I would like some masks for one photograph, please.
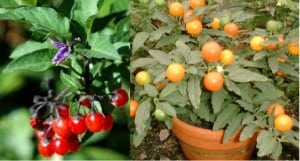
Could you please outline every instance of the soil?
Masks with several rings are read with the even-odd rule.
[[[154,121],[151,126],[152,128],[148,131],[148,135],[144,139],[142,143],[137,147],[131,146],[131,159],[136,160],[187,160],[182,151],[179,144],[177,139],[172,132],[168,129],[162,124]],[[299,160],[299,149],[291,145],[287,144],[283,144],[283,150],[282,154],[279,159],[282,160]],[[256,155],[258,151],[254,151],[251,160],[274,160],[269,157],[259,157]],[[287,113],[299,114],[298,111],[287,111]],[[295,118],[299,119],[298,117]]]

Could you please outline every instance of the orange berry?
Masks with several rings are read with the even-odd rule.
[[[197,7],[205,6],[206,5],[205,0],[189,0],[189,6],[193,9]]]
[[[185,67],[184,69],[183,65],[176,63],[171,63],[173,64],[169,64],[166,70],[166,76],[169,81],[174,82],[179,82],[184,79],[185,73]]]
[[[191,21],[196,20],[200,21],[200,17],[198,16],[190,17],[193,13],[194,11],[190,9],[191,10],[186,11],[183,16],[184,23],[187,23]]]
[[[277,116],[276,116],[274,120],[274,123],[275,127],[278,131],[285,132],[290,131],[292,129],[293,125],[293,123],[292,118],[285,114],[281,114]]]
[[[225,25],[224,28],[224,32],[232,36],[237,36],[239,32],[239,30],[238,26],[234,23],[229,23]]]
[[[255,51],[259,51],[263,49],[263,44],[262,44],[264,41],[263,37],[259,36],[254,36],[250,41],[250,48]]]
[[[222,88],[224,83],[224,79],[221,73],[214,71],[207,73],[204,77],[203,84],[204,82],[204,86],[208,91],[215,92],[213,91],[218,91]]]
[[[268,108],[267,113],[271,115],[272,113],[273,115],[274,116],[278,116],[276,115],[284,114],[285,113],[285,109],[282,105],[275,103],[277,104],[271,104]]]
[[[207,42],[202,46],[201,53],[204,60],[208,62],[215,62],[219,60],[221,56],[222,49],[220,45],[216,42],[214,41],[210,41],[208,42]]]
[[[139,105],[139,103],[135,100],[130,100],[130,117],[135,117],[137,109]]]
[[[202,23],[198,20],[193,20],[187,23],[186,24],[186,29],[188,34],[193,35],[197,35],[201,33],[202,31]]]
[[[276,60],[281,63],[286,63],[286,59],[282,57],[277,57]]]
[[[278,71],[277,70],[276,75],[281,77],[285,76],[285,73],[282,71]]]
[[[223,65],[229,65],[233,63],[235,58],[235,57],[232,51],[228,49],[224,49],[226,50],[223,50],[221,54],[220,61]]]
[[[211,27],[214,29],[219,29],[220,27],[220,20],[218,18],[214,18],[212,22],[211,23]]]
[[[299,46],[295,43],[297,42],[291,42],[290,44],[289,42],[288,49],[290,54],[295,56],[299,55]]]
[[[183,16],[184,12],[184,7],[182,3],[178,2],[174,2],[170,4],[169,9],[169,13],[173,16],[178,17]]]

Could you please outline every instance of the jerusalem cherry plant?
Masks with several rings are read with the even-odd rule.
[[[1,8],[0,20],[4,20],[21,21],[29,24],[31,36],[29,40],[17,47],[10,56],[12,60],[6,67],[3,72],[6,73],[24,70],[38,72],[43,72],[50,71],[54,72],[53,77],[47,80],[48,94],[41,96],[37,94],[33,99],[33,104],[30,108],[31,117],[29,121],[35,132],[35,135],[38,141],[37,148],[40,154],[45,157],[49,157],[55,154],[64,155],[70,152],[75,152],[79,150],[80,146],[84,142],[95,133],[104,132],[109,132],[113,127],[115,115],[113,112],[120,110],[126,112],[124,108],[128,101],[129,97],[125,88],[128,81],[129,75],[127,70],[129,63],[128,52],[129,54],[129,36],[127,36],[129,20],[127,15],[128,1],[119,2],[115,5],[109,2],[100,0],[76,0],[73,2],[66,2],[65,0],[61,6],[70,6],[63,12],[59,12],[59,8],[37,6],[36,2],[17,5],[12,3],[1,2],[0,5],[8,8]],[[55,85],[60,83],[64,85],[57,87]]]
[[[299,3],[288,0],[255,1],[244,0],[240,1],[206,0],[179,0],[177,1],[167,1],[163,3],[140,1],[131,3],[132,47],[131,78],[132,90],[131,101],[136,103],[132,104],[132,116],[134,120],[135,128],[132,137],[132,143],[138,147],[150,129],[159,128],[154,121],[159,122],[172,129],[171,119],[175,116],[188,123],[214,130],[224,130],[223,144],[227,142],[234,134],[240,131],[240,141],[244,140],[258,134],[256,141],[257,157],[267,156],[273,159],[278,159],[283,151],[283,144],[299,148],[299,117],[290,112],[299,110],[299,32],[298,10]]]

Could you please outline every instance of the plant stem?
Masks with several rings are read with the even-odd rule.
[[[90,61],[88,58],[84,57],[85,61],[84,59],[84,84],[85,82],[84,90],[86,94],[90,94],[91,91],[90,90],[91,85],[92,81],[90,75],[90,71],[89,67]]]

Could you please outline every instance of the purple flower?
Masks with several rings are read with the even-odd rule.
[[[70,55],[71,51],[71,47],[63,43],[54,41],[52,40],[50,40],[50,43],[54,46],[59,49],[56,54],[52,60],[53,64],[57,65],[61,62],[63,61]]]

